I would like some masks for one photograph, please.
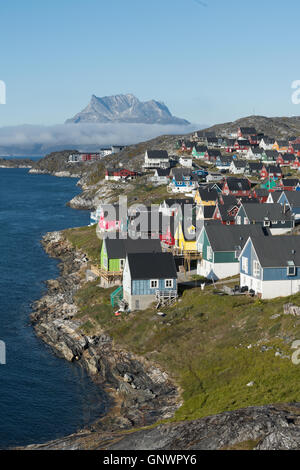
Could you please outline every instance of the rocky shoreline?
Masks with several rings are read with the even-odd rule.
[[[34,304],[31,319],[37,335],[43,339],[61,357],[69,361],[76,361],[87,370],[93,379],[106,390],[111,399],[111,408],[104,417],[82,432],[88,437],[92,432],[94,440],[97,433],[110,433],[118,431],[152,424],[161,419],[170,418],[180,404],[178,390],[164,371],[147,361],[119,348],[110,337],[101,331],[95,336],[87,336],[79,329],[83,321],[74,318],[77,312],[77,307],[74,302],[74,294],[85,281],[85,272],[88,266],[88,260],[84,253],[76,251],[66,239],[61,231],[45,234],[42,243],[45,250],[49,255],[61,260],[60,269],[61,273],[59,279],[47,281],[47,292],[45,296]]]
[[[0,158],[0,168],[26,168],[31,169],[32,167],[35,163],[33,160],[25,158],[26,159],[10,158],[8,159],[4,158]]]

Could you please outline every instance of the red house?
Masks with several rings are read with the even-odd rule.
[[[105,179],[108,180],[114,180],[116,181],[128,179],[135,179],[138,175],[139,174],[135,171],[130,170],[123,168],[114,168],[110,169],[106,169]]]
[[[291,166],[292,169],[299,169],[300,167],[300,160],[296,155],[296,157]]]
[[[260,175],[261,179],[272,178],[282,178],[282,172],[280,167],[279,166],[271,165],[264,165],[261,171],[260,170]]]
[[[280,189],[284,190],[285,191],[295,191],[297,186],[299,185],[299,180],[296,178],[292,178],[288,179],[284,178],[279,182]]]
[[[289,144],[288,152],[296,156],[300,157],[300,145],[299,143],[295,143],[293,142]]]
[[[276,164],[282,166],[290,166],[293,162],[295,160],[295,156],[293,154],[289,153],[283,155],[281,154],[279,154],[276,160]]]
[[[235,141],[234,147],[236,151],[245,152],[249,149],[250,145],[250,143],[248,139],[239,139]]]
[[[265,203],[267,200],[269,195],[269,191],[267,189],[263,188],[254,188],[252,192],[253,198],[255,198],[261,203]]]
[[[250,181],[246,178],[240,178],[228,177],[224,182],[222,189],[222,193],[226,195],[243,196],[249,196],[251,192],[251,185]]]
[[[251,137],[255,137],[257,136],[257,132],[255,128],[253,127],[239,127],[238,130],[237,134],[239,138],[240,137],[249,138],[251,135]]]

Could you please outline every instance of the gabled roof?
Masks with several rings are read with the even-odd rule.
[[[290,236],[280,235],[282,236],[262,237],[251,236],[252,242],[260,263],[262,267],[288,267],[290,261],[294,262],[294,266],[300,266],[300,239],[299,235],[288,235]]]
[[[246,166],[246,162],[245,160],[241,160],[233,159],[232,162],[236,168],[245,168]]]
[[[263,167],[263,163],[259,162],[249,162],[248,161],[247,166],[251,171],[260,171]]]
[[[251,235],[258,237],[263,237],[269,234],[268,230],[264,230],[261,226],[252,225],[229,225],[229,226],[220,224],[222,225],[210,225],[204,226],[211,246],[214,251],[235,251],[239,247],[242,249],[248,238]]]
[[[131,275],[131,279],[137,280],[152,279],[173,279],[177,278],[177,274],[175,262],[172,253],[146,253],[132,254],[132,253],[127,255],[128,262]]]
[[[248,179],[244,178],[232,178],[228,177],[230,178],[226,178],[226,180],[229,190],[234,191],[241,191],[250,190],[251,186],[251,184]]]
[[[221,156],[221,153],[219,149],[208,149],[207,152],[209,156],[213,156],[216,157]]]
[[[291,207],[300,207],[300,191],[284,191],[284,193]],[[300,241],[300,236],[299,239]]]
[[[256,135],[257,133],[256,129],[254,128],[256,127],[241,127],[239,128],[242,134],[251,135]]]
[[[147,154],[149,159],[168,159],[168,152],[165,150],[147,150]]]
[[[270,196],[271,193],[272,198],[275,203],[277,203],[279,198],[282,194],[283,191],[281,190],[280,191],[276,191],[270,192],[268,190]]]
[[[272,158],[273,160],[277,160],[277,159],[279,155],[278,151],[276,150],[266,150],[262,153],[266,153],[265,154],[268,158]]]
[[[169,176],[170,174],[170,168],[166,169],[163,169],[159,168],[155,170],[155,173],[158,174],[156,175],[160,177]]]
[[[198,191],[201,198],[201,200],[208,201],[216,201],[218,198],[218,192],[215,190],[199,189]]]
[[[156,239],[146,239],[148,240],[140,239],[134,240],[130,238],[124,239],[120,239],[118,235],[116,236],[119,238],[113,239],[108,237],[104,239],[107,252],[108,259],[125,259],[128,253],[144,253],[148,252],[152,254],[154,252],[162,252],[160,240]]]
[[[283,206],[281,204],[277,203],[257,204],[245,203],[240,207],[243,207],[246,215],[250,222],[255,221],[261,221],[265,220],[276,221],[280,221],[293,220],[292,214],[290,210],[285,211]]]
[[[283,186],[292,187],[296,187],[299,183],[299,179],[295,178],[283,178],[282,180],[282,184]]]
[[[199,152],[204,152],[204,154],[207,150],[207,146],[204,146],[194,145],[194,147],[196,151],[196,152],[201,153]]]
[[[273,173],[282,173],[282,171],[280,167],[281,166],[275,165],[266,165],[265,167],[268,173],[268,174]]]

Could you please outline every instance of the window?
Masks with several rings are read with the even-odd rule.
[[[287,274],[287,276],[295,276],[296,274],[296,269],[295,265],[293,261],[288,261]]]
[[[241,225],[241,216],[237,216],[237,224],[240,225]]]
[[[246,217],[245,216],[244,223],[246,225],[250,224],[249,223],[249,219]]]
[[[165,288],[173,288],[173,279],[166,279],[165,282]]]
[[[246,273],[248,274],[248,258],[244,257],[242,257],[242,270]]]
[[[253,262],[253,276],[255,277],[259,277],[260,275],[260,267],[259,263],[255,260]]]
[[[198,252],[201,253],[203,252],[203,243],[200,243],[199,241],[198,246]]]
[[[265,227],[269,227],[270,225],[270,221],[268,220],[264,220],[263,224]]]
[[[208,260],[212,259],[212,250],[210,246],[207,246],[207,259],[210,259]]]
[[[123,270],[124,269],[125,261],[124,259],[120,259],[120,269]]]
[[[158,280],[150,280],[150,288],[155,289],[153,288],[158,288]]]

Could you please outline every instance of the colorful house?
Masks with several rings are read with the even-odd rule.
[[[197,159],[204,159],[205,154],[207,151],[207,147],[205,146],[194,145],[192,152],[192,156]]]
[[[211,224],[207,223],[202,229],[197,240],[197,249],[202,255],[202,259],[198,261],[197,274],[212,280],[217,280],[236,275],[239,273],[239,256],[244,245],[248,239],[250,234],[256,237],[263,237],[265,235],[261,227],[257,226],[243,226]]]
[[[235,221],[237,225],[259,225],[263,227],[267,227],[273,235],[280,235],[290,231],[293,229],[295,224],[292,212],[286,207],[281,206],[279,203],[258,204],[248,203],[243,203],[240,207],[235,217]]]
[[[251,185],[250,181],[246,178],[240,178],[228,177],[224,182],[222,190],[222,193],[226,195],[243,196],[249,196],[251,191]]]
[[[198,189],[197,190],[194,199],[194,200],[197,205],[208,206],[215,206],[218,199],[218,193],[216,190]]]
[[[295,219],[295,220],[299,220],[300,218],[300,192],[298,191],[283,191],[278,200],[278,203],[285,207],[289,208]]]
[[[129,238],[121,239],[116,233],[116,238],[104,237],[100,254],[100,278],[101,286],[106,287],[112,287],[110,286],[121,284],[123,270],[125,265],[125,260],[128,253],[137,253],[141,254],[146,253],[158,253],[162,251],[160,242],[159,240],[145,239],[147,240],[139,239],[134,240]]]
[[[300,289],[300,262],[299,235],[294,236],[256,237],[250,236],[243,248],[239,257],[240,271],[240,287],[246,287],[252,290],[263,299],[268,299],[286,296],[299,293]]]
[[[172,253],[128,253],[126,259],[123,275],[123,297],[130,310],[142,310],[148,308],[155,300],[158,304],[163,300],[170,299],[168,300],[177,299],[177,272],[174,259]]]
[[[269,164],[271,165],[263,165],[262,169],[260,171],[260,178],[263,179],[269,178],[272,179],[277,179],[282,178],[282,171],[280,167],[280,166]]]

